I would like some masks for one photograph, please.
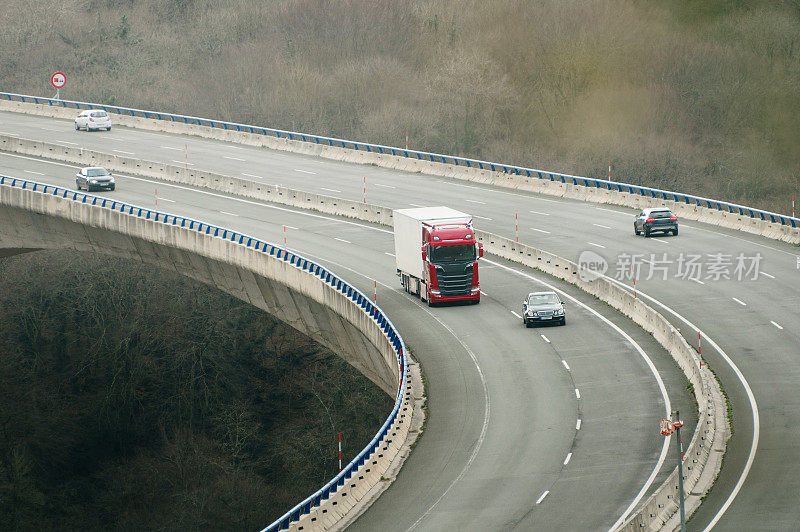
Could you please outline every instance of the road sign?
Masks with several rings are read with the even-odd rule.
[[[66,77],[64,73],[60,72],[55,72],[51,77],[51,83],[53,87],[59,89],[65,86],[66,81]]]

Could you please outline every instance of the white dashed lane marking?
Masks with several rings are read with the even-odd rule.
[[[228,215],[231,216],[237,217],[240,215],[224,211],[218,211],[222,214]]]
[[[537,211],[529,211],[530,213],[544,216],[548,216],[550,215],[549,213],[545,213]]]
[[[605,249],[605,247],[606,246],[591,242],[587,242],[587,244],[601,248]]]
[[[336,240],[344,243],[351,244],[351,242],[347,240],[336,237],[333,238]]]
[[[780,330],[783,330],[783,327],[774,321],[769,322],[774,326]]]
[[[542,334],[540,335],[545,342],[549,344],[550,342],[551,344],[550,340],[544,335]]]
[[[547,496],[549,494],[549,490],[545,490],[536,502],[536,505],[540,504]]]
[[[762,271],[761,270],[760,274],[765,276],[771,279],[775,279],[776,278],[772,275]]]
[[[302,173],[316,175],[316,172],[304,170],[302,169],[293,169],[297,172],[301,172]]]
[[[747,304],[737,298],[733,297],[732,299],[737,303],[743,306],[747,306],[745,305]]]
[[[565,360],[562,360],[562,363],[567,370],[568,371],[570,371],[570,368],[568,364]]]
[[[246,160],[242,158],[235,157],[229,156],[223,156],[223,158],[236,161],[245,162]]]
[[[593,223],[594,226],[606,229],[611,229],[611,227],[595,223]]]
[[[551,234],[551,232],[549,231],[539,229],[535,228],[528,228],[531,230],[539,232],[546,234]]]
[[[512,314],[519,319],[520,319],[522,318],[523,317],[514,311],[511,311]]]
[[[572,452],[568,453],[564,461],[563,460],[563,465],[567,465],[569,462],[572,456]]]

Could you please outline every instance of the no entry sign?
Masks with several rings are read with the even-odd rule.
[[[51,83],[53,87],[59,89],[65,86],[66,81],[66,77],[64,73],[60,72],[55,72],[51,77]]]

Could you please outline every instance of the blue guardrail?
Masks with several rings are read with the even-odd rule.
[[[391,426],[398,417],[406,391],[407,369],[407,356],[403,339],[387,316],[370,298],[323,266],[281,247],[242,233],[196,220],[141,207],[103,197],[15,177],[0,175],[0,185],[25,189],[99,207],[164,224],[193,230],[210,237],[223,239],[255,250],[285,262],[318,278],[355,303],[381,328],[393,347],[400,371],[400,380],[393,410],[378,432],[366,447],[337,475],[316,492],[309,496],[263,530],[272,531],[287,529],[289,525],[333,495],[363,464],[367,462],[383,443]]]
[[[418,151],[269,128],[197,117],[129,108],[0,92],[0,99],[77,109],[101,109],[114,114],[190,124],[271,136],[356,150],[475,168],[576,185],[621,192],[634,195],[674,201],[703,207],[791,227],[800,227],[800,219],[739,205],[691,195],[611,181],[570,175],[459,157]]]

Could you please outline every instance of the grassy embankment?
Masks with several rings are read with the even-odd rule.
[[[789,213],[791,194],[800,192],[800,8],[796,1],[725,0],[611,1],[556,0],[503,2],[424,0],[362,1],[306,0],[131,0],[119,2],[96,0],[6,0],[0,14],[0,89],[50,96],[49,74],[59,68],[70,76],[63,97],[205,116],[400,146],[407,130],[412,148],[505,162],[582,175],[604,177],[611,160],[614,179],[698,194]]]
[[[0,489],[0,530],[90,530],[261,529],[338,472],[337,433],[343,432],[345,460],[349,460],[367,444],[390,412],[393,400],[345,362],[263,312],[224,293],[178,275],[120,259],[59,252],[41,252],[0,260]]]

